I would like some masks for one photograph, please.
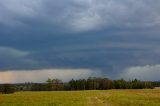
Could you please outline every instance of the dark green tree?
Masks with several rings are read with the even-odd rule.
[[[15,91],[15,86],[11,84],[3,84],[2,86],[1,84],[0,91],[1,93],[6,94],[14,93]]]

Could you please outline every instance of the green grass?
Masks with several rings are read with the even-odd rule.
[[[160,106],[160,89],[156,89],[150,90],[146,89],[144,90],[116,90],[96,91],[74,91],[54,92],[19,92],[12,94],[8,94],[6,95],[0,94],[0,106]]]

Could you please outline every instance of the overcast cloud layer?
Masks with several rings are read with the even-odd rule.
[[[128,69],[130,70],[125,73],[126,74],[132,70],[137,73],[142,73],[137,68],[132,67],[143,67],[148,65],[157,66],[160,62],[160,30],[160,0],[57,0],[0,0],[0,71],[17,70],[35,70],[37,71],[43,69],[55,69],[59,68],[68,69],[83,69],[96,70],[103,73],[102,75],[112,78],[125,77],[123,73]],[[158,80],[158,78],[155,79],[155,73],[160,72],[158,68],[156,71],[150,71],[149,77],[144,76],[142,80]],[[144,68],[142,69],[149,70]]]

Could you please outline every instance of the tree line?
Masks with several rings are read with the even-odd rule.
[[[61,80],[57,79],[49,79],[48,78],[47,83],[43,84],[33,84],[33,87],[32,85],[31,90],[36,91],[42,91],[40,90],[45,91],[46,89],[46,91],[50,90],[48,91],[53,91],[70,90],[68,91],[73,90],[100,90],[117,89],[143,89],[147,88],[152,89],[154,88],[154,86],[152,82],[142,81],[135,79],[131,81],[125,81],[124,79],[116,80],[111,80],[107,78],[102,78],[90,77],[87,79],[82,79],[74,80],[75,79],[70,80],[68,83],[63,83]]]
[[[12,93],[15,91],[64,91],[81,90],[100,90],[117,89],[152,89],[155,87],[160,87],[160,82],[142,81],[136,79],[128,81],[127,81],[123,79],[117,80],[113,80],[106,78],[89,77],[88,79],[79,79],[77,80],[73,79],[65,83],[62,80],[58,79],[50,79],[50,78],[44,83],[32,83],[14,84],[4,84],[0,85],[0,92],[3,93]]]

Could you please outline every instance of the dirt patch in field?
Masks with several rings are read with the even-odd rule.
[[[88,106],[112,106],[110,105],[104,100],[99,97],[95,96],[96,97],[88,97]]]
[[[160,87],[155,87],[155,89],[160,89]]]

